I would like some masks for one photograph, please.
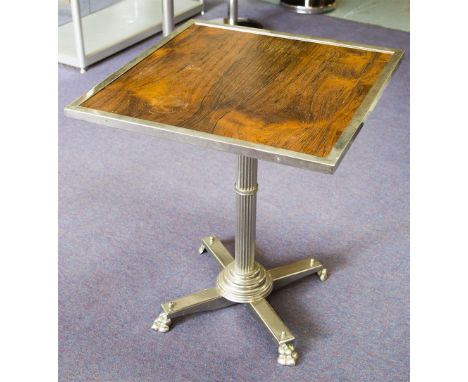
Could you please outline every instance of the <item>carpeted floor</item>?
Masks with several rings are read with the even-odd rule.
[[[240,14],[261,20],[268,29],[403,48],[407,53],[392,81],[335,175],[329,176],[267,162],[259,162],[258,229],[258,259],[268,268],[310,256],[316,257],[328,266],[331,278],[323,284],[315,277],[308,278],[272,294],[269,301],[296,336],[300,361],[294,369],[276,365],[276,347],[266,331],[242,305],[177,320],[168,334],[157,333],[149,329],[163,301],[212,286],[219,268],[209,255],[197,255],[201,236],[214,234],[227,241],[233,250],[235,155],[163,140],[64,118],[63,107],[158,40],[159,35],[92,67],[83,75],[68,67],[59,68],[59,381],[351,381],[392,382],[409,380],[409,34],[324,16],[301,16],[267,3],[240,2]],[[225,15],[225,3],[210,3],[205,20]]]

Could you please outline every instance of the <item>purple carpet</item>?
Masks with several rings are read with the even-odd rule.
[[[259,162],[258,227],[257,236],[258,260],[268,268],[312,256],[323,262],[330,271],[329,281],[322,283],[313,276],[271,294],[269,301],[297,337],[296,347],[301,357],[295,369],[276,365],[276,346],[264,328],[240,305],[208,313],[176,319],[170,332],[161,335],[150,329],[161,302],[212,286],[218,272],[218,266],[210,255],[197,255],[197,249],[203,236],[216,234],[233,249],[236,156],[64,118],[63,107],[158,40],[159,35],[91,67],[83,76],[71,68],[59,66],[59,381],[351,381],[392,382],[409,380],[409,34],[324,16],[302,16],[264,2],[240,3],[240,14],[258,19],[269,29],[406,49],[406,54],[400,67],[335,175],[325,175],[263,161]],[[203,19],[225,16],[226,4],[212,4]]]

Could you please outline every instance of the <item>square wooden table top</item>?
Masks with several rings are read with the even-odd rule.
[[[66,107],[67,114],[73,117],[124,129],[168,137],[219,149],[328,173],[334,172],[366,117],[377,101],[382,91],[398,64],[403,54],[401,50],[370,46],[235,26],[227,26],[192,20],[116,72],[85,95]]]

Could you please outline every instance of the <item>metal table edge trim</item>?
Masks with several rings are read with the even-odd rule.
[[[65,109],[65,115],[77,119],[134,132],[163,137],[164,138],[210,148],[222,151],[254,157],[260,159],[330,174],[334,172],[336,166],[329,159],[278,148],[237,139],[165,124],[140,119],[78,106],[67,106]]]
[[[70,117],[130,131],[136,131],[152,135],[162,135],[167,138],[238,154],[248,155],[256,158],[275,162],[328,174],[335,172],[366,119],[377,103],[390,79],[397,68],[404,54],[403,50],[335,40],[253,28],[227,25],[191,19],[183,24],[169,35],[161,39],[158,43],[144,51],[111,75],[65,107],[65,114]],[[381,74],[368,93],[348,125],[326,158],[232,138],[211,134],[189,129],[125,116],[91,109],[79,106],[85,101],[125,73],[155,51],[192,25],[198,25],[235,30],[246,33],[252,33],[298,40],[328,44],[392,54],[392,58],[385,66]]]

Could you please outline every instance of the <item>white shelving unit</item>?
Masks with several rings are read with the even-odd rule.
[[[107,57],[162,30],[163,13],[162,8],[162,0],[125,0],[81,18],[79,0],[71,0],[72,22],[59,26],[58,51],[58,58],[60,63],[80,68],[82,72],[90,65]],[[198,0],[174,0],[174,22],[177,23],[203,12],[203,3]]]

